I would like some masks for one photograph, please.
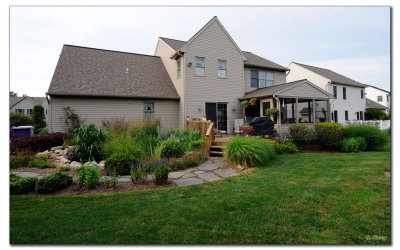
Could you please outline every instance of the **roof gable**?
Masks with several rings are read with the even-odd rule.
[[[366,98],[366,108],[376,109],[380,109],[384,110],[388,109],[387,107],[376,102],[368,98]]]
[[[276,63],[275,63],[253,53],[245,51],[243,51],[243,52],[247,59],[244,63],[245,66],[250,67],[259,67],[263,68],[276,70],[283,71],[289,71],[289,69]]]
[[[49,95],[97,96],[106,97],[123,97],[140,98],[179,99],[179,96],[160,58],[159,57],[123,52],[81,47],[68,45],[64,45],[51,82],[48,92]]]
[[[241,55],[243,60],[244,60],[245,62],[246,58],[244,54],[230,35],[226,30],[222,24],[216,16],[215,16],[204,26],[193,36],[182,46],[180,50],[183,52],[186,52],[187,47],[202,33],[206,30],[207,30],[209,26],[210,26],[214,23],[217,23],[238,51]]]
[[[351,86],[364,88],[362,87],[367,87],[367,85],[358,82],[345,76],[335,72],[331,70],[313,66],[303,64],[294,62],[291,62],[298,65],[305,69],[317,74],[328,79],[333,83],[346,85]]]
[[[21,102],[22,100],[27,99],[29,101],[33,104],[38,104],[42,105],[43,103],[46,99],[46,97],[35,97],[24,96],[20,97],[10,97],[9,100],[9,104],[10,108]]]

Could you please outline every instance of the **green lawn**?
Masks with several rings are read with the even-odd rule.
[[[132,244],[136,243],[147,244],[258,244],[262,243],[285,244],[391,244],[391,229],[390,178],[384,175],[384,170],[390,170],[390,152],[363,152],[350,154],[298,154],[279,157],[268,166],[261,168],[255,168],[238,176],[207,184],[158,190],[138,191],[108,195],[78,196],[10,196],[10,243],[15,244],[86,244]]]

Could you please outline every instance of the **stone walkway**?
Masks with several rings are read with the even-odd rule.
[[[210,159],[197,167],[189,168],[185,170],[176,171],[169,173],[169,179],[178,186],[184,186],[197,184],[214,181],[238,174],[238,171],[232,168],[224,161],[222,157],[211,157]],[[40,175],[36,173],[30,172],[13,172],[17,175],[24,177],[34,177],[41,178],[46,175]],[[119,178],[118,182],[122,183],[131,181],[130,175],[124,175]],[[106,178],[108,177],[102,176],[101,181],[104,182],[104,177]],[[149,175],[147,179],[152,180],[151,175]]]

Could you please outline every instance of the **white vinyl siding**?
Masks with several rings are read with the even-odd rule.
[[[177,78],[178,80],[181,76],[181,59],[178,59],[177,62]]]
[[[195,75],[198,76],[205,76],[205,58],[203,57],[196,57],[195,60]]]

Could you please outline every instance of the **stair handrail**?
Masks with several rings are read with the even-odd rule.
[[[207,154],[210,154],[210,151],[211,145],[214,140],[214,122],[211,122],[207,129],[205,137],[206,141],[205,149]]]

